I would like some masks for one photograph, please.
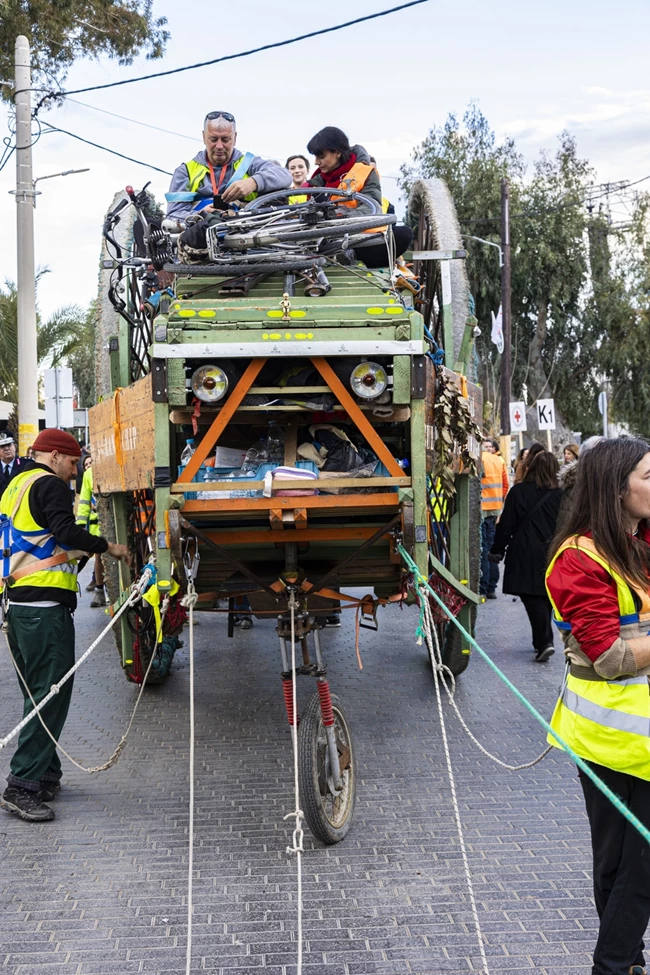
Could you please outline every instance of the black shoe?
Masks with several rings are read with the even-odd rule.
[[[325,620],[325,627],[330,628],[336,628],[341,626],[340,617],[337,613],[329,616]]]
[[[486,594],[486,599],[493,600],[497,599],[497,595],[496,592],[489,592],[487,593]]]
[[[555,651],[553,646],[549,646],[540,650],[536,651],[535,662],[545,662],[553,655]]]
[[[51,781],[41,781],[40,785],[39,798],[44,802],[50,802],[56,798],[61,789],[60,781],[49,780]]]
[[[239,623],[240,629],[245,630],[252,628],[253,624],[252,618],[248,617],[242,617]]]
[[[18,787],[8,786],[1,798],[0,803],[10,811],[15,813],[21,818],[29,821],[38,822],[53,820],[55,816],[54,811],[42,801],[38,792],[34,792]]]

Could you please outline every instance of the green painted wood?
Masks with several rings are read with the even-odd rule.
[[[121,381],[120,372],[119,341],[119,336],[110,336],[109,341],[109,345],[115,341],[118,341],[118,348],[109,352],[110,375],[111,389],[113,392],[122,385]]]
[[[171,552],[166,546],[165,537],[166,533],[165,512],[169,509],[171,496],[169,487],[157,487],[155,491],[156,559],[158,586],[162,592],[169,590],[171,582]],[[169,412],[168,405],[156,402],[153,406],[154,414],[155,438],[155,468],[169,468],[171,455]],[[176,479],[176,468],[170,472],[172,481]]]
[[[344,336],[340,329],[322,325],[309,337],[310,328],[307,324],[297,326],[293,323],[285,323],[261,328],[258,324],[245,329],[235,328],[222,328],[218,331],[202,329],[189,329],[177,330],[170,326],[169,333],[169,344],[183,344],[191,348],[192,344],[244,343],[253,342],[267,343],[271,347],[284,341],[308,341],[312,338],[319,341],[330,341],[338,343],[356,340],[364,341],[383,340],[393,341],[397,339],[396,333],[397,329],[393,322],[380,325],[374,322],[363,324],[357,323],[351,328],[347,322]]]
[[[450,521],[450,569],[458,580],[469,580],[470,576],[469,553],[469,545],[468,545],[470,525],[469,506],[470,502],[469,475],[456,475],[456,495],[455,512]]]
[[[186,405],[187,399],[187,392],[185,384],[186,377],[185,372],[185,365],[183,359],[169,359],[167,362],[167,380],[168,402],[170,406],[182,406]]]
[[[413,495],[413,518],[416,535],[424,528],[424,540],[415,542],[414,558],[422,575],[427,575],[428,559],[428,543],[427,538],[428,512],[426,458],[425,421],[425,399],[412,400],[411,407],[410,430],[410,459]]]
[[[393,394],[392,399],[394,404],[399,405],[410,404],[411,398],[411,356],[394,356],[393,363]]]
[[[470,603],[479,604],[479,596],[457,579],[451,571],[447,568],[434,556],[432,552],[429,552],[429,562],[432,569],[434,570],[464,597]]]
[[[128,545],[128,522],[126,506],[126,496],[122,493],[112,494],[112,509],[115,532],[115,539],[118,544]],[[121,640],[122,666],[126,666],[126,662],[133,660],[133,635],[126,622],[126,615],[123,615],[119,620]],[[129,567],[120,559],[117,563],[118,580],[121,596],[126,597],[130,588],[131,582]]]

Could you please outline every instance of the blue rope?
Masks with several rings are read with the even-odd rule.
[[[576,754],[573,750],[551,726],[519,690],[493,662],[488,655],[455,617],[451,613],[440,597],[429,584],[427,579],[420,573],[416,564],[400,543],[397,550],[413,575],[417,586],[424,587],[472,646],[523,705],[567,753],[581,771],[590,778],[621,814],[635,827],[644,839],[650,844],[650,830],[635,816],[615,793],[597,776],[586,762]],[[420,622],[418,632],[422,626]]]

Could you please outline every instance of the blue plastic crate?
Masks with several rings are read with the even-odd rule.
[[[254,476],[248,476],[231,478],[233,485],[238,484],[244,485],[248,482],[255,480],[263,480],[266,474],[279,466],[285,466],[285,465],[270,464],[264,464],[259,466]],[[238,468],[215,468],[202,465],[193,479],[193,482],[205,483],[205,473],[208,471],[222,475],[220,479],[224,479]],[[312,461],[298,460],[293,466],[300,469],[317,473],[318,469]],[[184,493],[184,497],[188,500],[194,500],[202,498],[202,493],[189,491]],[[185,467],[179,464],[178,472],[179,477]],[[262,496],[261,489],[258,496]]]

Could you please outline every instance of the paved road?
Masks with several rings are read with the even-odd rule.
[[[341,629],[324,633],[332,688],[343,696],[354,729],[360,775],[355,825],[344,843],[327,849],[305,835],[305,972],[313,975],[399,975],[482,970],[453,821],[433,685],[423,650],[415,645],[416,612],[382,611],[380,633],[362,632],[363,673],[357,671],[350,615]],[[53,824],[31,825],[0,811],[0,970],[3,975],[127,975],[134,972],[184,974],[188,776],[188,661],[185,649],[178,652],[170,681],[146,694],[126,751],[116,767],[93,777],[69,768]],[[282,702],[274,625],[266,621],[228,642],[224,618],[201,614],[197,637],[196,872],[193,970],[230,975],[295,975],[295,865],[284,853],[292,830],[282,817],[292,809],[291,747]],[[575,771],[558,752],[530,771],[512,774],[488,762],[470,743],[451,715],[448,720],[464,827],[491,973],[531,971],[547,975],[588,974],[596,920],[590,885],[588,832]],[[112,751],[124,728],[137,691],[121,677],[113,644],[105,642],[79,673],[64,741],[68,750],[85,763],[98,764]],[[528,761],[544,748],[542,732],[476,656],[459,684],[458,700],[474,731],[487,746],[512,763]],[[480,609],[479,641],[544,714],[550,714],[563,668],[559,653],[546,665],[533,664],[522,606],[503,596]],[[19,719],[18,691],[4,647],[0,651],[0,732],[5,733]],[[85,649],[105,620],[85,599],[77,615],[78,649]],[[4,779],[10,755],[1,752],[0,773]]]

